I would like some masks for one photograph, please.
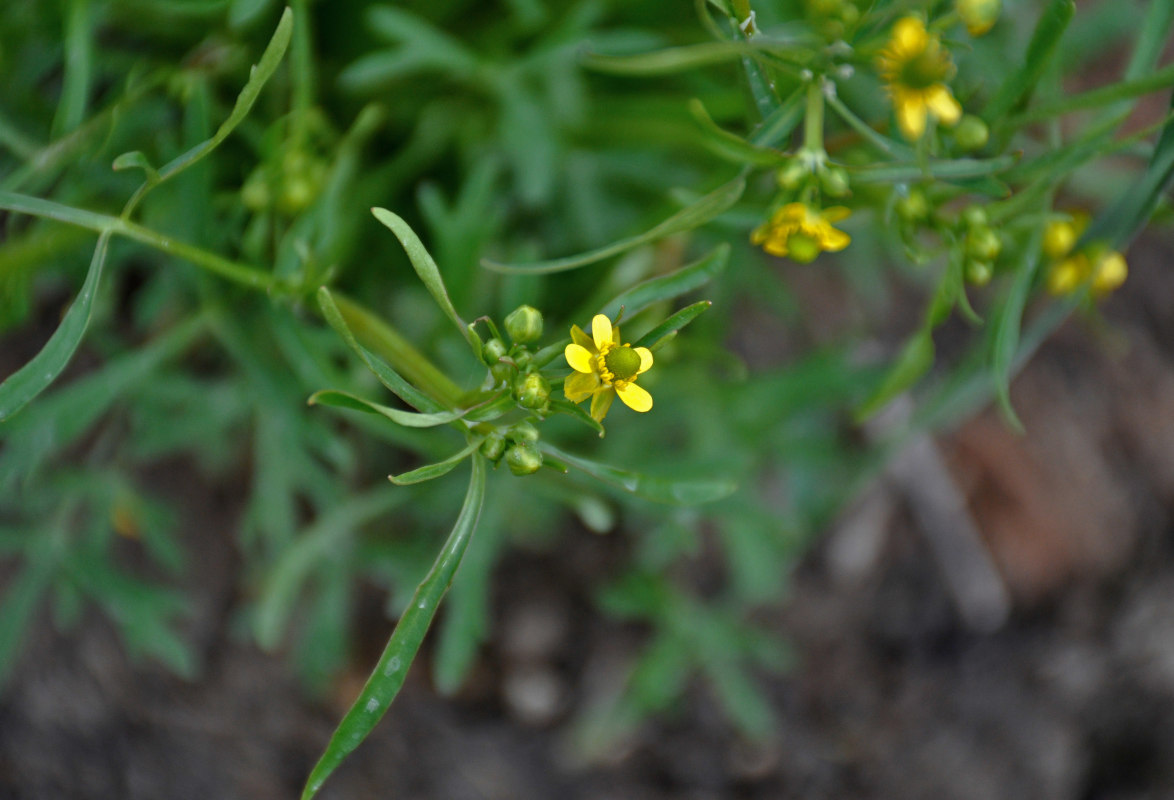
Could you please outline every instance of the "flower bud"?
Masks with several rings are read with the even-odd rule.
[[[479,449],[481,454],[486,458],[495,463],[501,459],[505,452],[505,438],[498,432],[494,430],[482,443]]]
[[[491,367],[498,363],[502,357],[506,356],[507,350],[505,345],[500,339],[492,338],[483,345],[482,352],[482,359],[486,365]]]
[[[963,116],[954,132],[954,138],[959,148],[965,152],[970,152],[978,150],[985,146],[989,138],[989,129],[985,122],[977,116],[967,114]]]
[[[780,187],[787,190],[793,190],[797,189],[809,174],[808,167],[799,159],[793,158],[777,172],[777,181]]]
[[[985,34],[992,27],[999,17],[1001,9],[1001,0],[957,0],[956,5],[957,12],[971,35],[976,37]]]
[[[822,170],[819,175],[820,183],[823,192],[832,197],[843,197],[851,192],[847,172],[841,167],[832,166]]]
[[[517,442],[529,442],[534,443],[539,440],[539,431],[533,424],[527,421],[521,421],[512,426],[507,432],[506,436],[512,441]]]
[[[986,286],[990,281],[993,274],[993,265],[988,261],[970,260],[966,263],[965,270],[965,276],[967,281],[976,286]]]
[[[966,245],[966,251],[968,255],[977,260],[984,261],[993,261],[999,254],[1001,250],[1001,240],[998,234],[991,228],[983,226],[972,229],[967,236]]]
[[[509,314],[505,320],[505,328],[512,341],[518,344],[522,344],[537,340],[542,336],[543,328],[543,317],[540,311],[528,305],[521,305]]]
[[[549,406],[550,387],[548,382],[539,372],[532,372],[521,375],[515,382],[515,396],[519,405],[526,409],[542,410]]]
[[[523,476],[536,472],[543,465],[543,455],[532,442],[524,441],[516,443],[509,448],[505,458],[510,471],[517,476]]]
[[[972,229],[984,227],[988,225],[989,221],[986,210],[980,206],[969,206],[962,212],[962,218],[967,227]]]
[[[1125,258],[1121,253],[1114,251],[1106,251],[1098,257],[1093,268],[1092,287],[1093,291],[1098,294],[1105,294],[1114,290],[1123,284],[1128,274],[1128,268]]]
[[[919,189],[911,189],[907,196],[900,198],[897,202],[895,208],[898,215],[903,219],[909,222],[917,222],[923,220],[928,216],[929,210],[928,204],[925,194]]]
[[[1076,226],[1073,222],[1065,220],[1056,220],[1048,223],[1043,236],[1043,251],[1049,259],[1056,260],[1064,257],[1072,250],[1078,238],[1079,234]]]

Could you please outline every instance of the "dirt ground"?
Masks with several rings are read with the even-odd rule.
[[[492,642],[468,687],[455,699],[438,698],[418,664],[391,713],[327,786],[323,798],[642,800],[778,799],[976,800],[1155,800],[1174,797],[1174,274],[1172,244],[1149,238],[1130,251],[1131,280],[1103,306],[1108,326],[1072,320],[1039,352],[1013,386],[1013,397],[1030,435],[1017,437],[991,411],[931,443],[876,484],[799,566],[788,606],[765,619],[793,644],[799,659],[789,674],[762,677],[782,725],[771,743],[750,743],[733,736],[704,686],[673,717],[654,721],[592,766],[576,763],[566,742],[567,719],[621,668],[641,632],[588,612],[592,565],[611,561],[620,537],[572,536],[559,558],[514,554],[500,567]],[[128,663],[111,628],[97,617],[66,639],[42,616],[0,703],[0,799],[263,800],[294,797],[363,674],[361,664],[341,684],[334,702],[305,701],[287,665],[232,636],[237,561],[228,535],[199,538],[202,564],[191,584],[199,605],[188,632],[203,657],[203,677],[191,684],[153,667]],[[229,493],[194,496],[182,464],[166,464],[155,479],[199,530],[231,530],[240,502]],[[939,518],[957,521],[934,533],[926,521]]]

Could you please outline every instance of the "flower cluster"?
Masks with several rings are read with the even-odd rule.
[[[571,328],[573,342],[565,348],[565,358],[574,371],[564,382],[564,392],[568,400],[576,404],[591,397],[590,415],[598,421],[602,422],[617,394],[629,408],[639,412],[648,412],[654,404],[651,395],[636,383],[637,377],[652,367],[653,357],[649,348],[621,344],[620,332],[606,315],[598,314],[592,320],[590,337],[578,325]]]
[[[1127,262],[1122,254],[1103,245],[1095,245],[1073,252],[1076,243],[1087,226],[1088,216],[1081,214],[1073,214],[1068,219],[1051,221],[1044,233],[1043,246],[1044,254],[1051,262],[1046,279],[1047,288],[1054,295],[1070,294],[1087,283],[1095,296],[1103,296],[1122,286],[1128,274]]]

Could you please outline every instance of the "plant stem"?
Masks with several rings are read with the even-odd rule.
[[[822,153],[824,149],[823,140],[824,99],[821,77],[817,76],[811,80],[807,90],[807,104],[804,125],[804,149],[814,153]]]

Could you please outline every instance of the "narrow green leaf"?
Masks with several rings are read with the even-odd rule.
[[[249,79],[238,96],[231,113],[211,138],[193,147],[168,163],[159,170],[159,181],[166,180],[193,165],[206,156],[224,141],[248,114],[266,83],[276,71],[291,40],[293,21],[292,9],[286,8],[269,43],[257,64],[252,67]]]
[[[157,171],[142,152],[137,150],[124,153],[115,158],[112,164],[112,170],[119,171],[136,168],[143,170],[149,182],[158,182],[159,176]]]
[[[737,164],[752,164],[763,167],[778,166],[787,160],[786,155],[779,151],[757,145],[718,126],[712,119],[699,99],[694,98],[689,104],[689,110],[702,131],[706,136],[702,141],[711,152],[719,157]]]
[[[93,24],[90,18],[90,0],[69,0],[65,23],[64,48],[64,70],[61,95],[51,130],[55,138],[74,131],[82,124],[86,116],[93,68]]]
[[[622,56],[587,53],[580,62],[588,69],[610,74],[638,77],[671,75],[683,71],[739,59],[750,54],[766,52],[784,58],[794,57],[795,48],[790,44],[761,37],[750,41],[709,42],[666,49],[653,52]]]
[[[886,155],[908,161],[915,159],[915,153],[908,145],[885,136],[874,129],[862,120],[834,95],[826,98],[827,105],[840,116],[843,121],[874,147]]]
[[[309,406],[318,404],[355,410],[381,415],[396,423],[405,427],[420,428],[432,427],[452,422],[463,415],[463,411],[445,411],[433,413],[426,413],[403,411],[375,403],[346,392],[335,390],[321,390],[312,395],[308,401]]]
[[[677,505],[694,505],[716,501],[734,492],[737,487],[733,480],[720,478],[690,478],[678,479],[650,476],[598,463],[572,455],[558,449],[546,442],[542,442],[538,445],[543,452],[603,482],[651,501]]]
[[[467,324],[463,321],[452,304],[436,263],[410,226],[399,216],[383,208],[373,208],[372,212],[376,219],[394,233],[404,248],[417,274],[441,309],[457,328],[476,353],[480,349],[480,343],[475,334],[470,331]]]
[[[1075,0],[1051,0],[1043,12],[1033,33],[1024,62],[1018,69],[1008,75],[982,115],[989,125],[1001,127],[1010,113],[1027,101],[1051,60],[1062,37],[1075,12]]]
[[[487,470],[485,459],[474,455],[470,484],[460,513],[452,531],[428,574],[420,584],[395,629],[373,672],[354,703],[332,736],[326,750],[312,771],[302,792],[302,800],[309,800],[317,794],[328,777],[363,740],[381,719],[398,693],[436,612],[458,568],[478,521],[484,500]]]
[[[1006,124],[1016,127],[1048,119],[1076,111],[1097,108],[1150,93],[1174,85],[1174,63],[1152,73],[1135,79],[1121,81],[1096,89],[1068,96],[1058,101],[1039,105],[1024,113],[1011,118]]]
[[[683,328],[690,323],[698,316],[712,306],[712,301],[705,300],[692,304],[677,312],[633,343],[634,347],[647,347],[654,350],[664,341],[674,336]]]
[[[512,265],[486,260],[482,261],[483,266],[494,271],[509,274],[523,274],[532,275],[559,272],[577,268],[611,257],[678,232],[694,229],[725,212],[740,198],[745,188],[745,178],[740,176],[716,189],[642,234],[617,241],[587,253],[526,265]]]
[[[468,457],[480,446],[482,439],[478,438],[472,441],[463,449],[443,461],[431,464],[397,475],[388,475],[389,480],[394,484],[404,486],[423,482],[437,478],[447,474]]]
[[[338,306],[333,295],[327,287],[321,286],[317,293],[319,306],[327,322],[344,341],[360,358],[385,387],[402,400],[421,412],[432,413],[443,409],[440,405],[414,387],[381,359],[359,343]]]
[[[856,168],[851,166],[846,166],[853,184],[885,183],[904,183],[921,180],[929,176],[942,181],[956,181],[991,176],[1011,168],[1019,159],[1019,155],[1005,155],[989,159],[960,159],[931,162],[927,169],[916,163],[896,163]]]
[[[923,375],[932,366],[935,351],[930,328],[925,327],[913,335],[903,348],[901,353],[872,393],[861,405],[854,416],[859,423],[866,420],[907,389]]]
[[[776,147],[783,145],[804,117],[806,106],[806,91],[802,87],[790,96],[761,122],[749,137],[750,143],[758,147]]]
[[[230,28],[237,30],[249,27],[251,23],[264,13],[271,4],[273,0],[231,0],[228,15],[228,24]]]
[[[1134,184],[1126,191],[1104,212],[1096,218],[1082,238],[1086,242],[1109,240],[1116,249],[1124,249],[1136,234],[1147,222],[1174,178],[1174,93],[1171,99],[1171,113],[1168,118],[1146,170]]]
[[[65,368],[80,344],[90,321],[108,249],[111,232],[105,232],[99,237],[86,278],[78,295],[63,318],[61,323],[42,349],[31,361],[0,384],[0,422],[10,417],[43,391]]]
[[[622,306],[626,318],[632,317],[657,302],[673,299],[701,287],[724,270],[728,262],[730,247],[728,243],[723,243],[701,258],[671,273],[648,280],[623,292],[604,306],[599,312],[615,320]]]
[[[1020,333],[1024,310],[1038,269],[1042,236],[1042,225],[1038,227],[1029,241],[995,322],[992,358],[993,373],[996,389],[996,398],[1007,422],[1015,429],[1021,432],[1023,427],[1011,404],[1010,397],[1010,384],[1016,355],[1019,348]]]

